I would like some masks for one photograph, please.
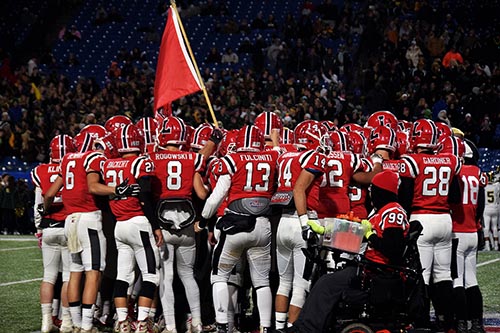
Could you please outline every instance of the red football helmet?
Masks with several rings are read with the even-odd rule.
[[[227,132],[223,138],[219,146],[218,153],[220,157],[227,155],[236,151],[236,142],[239,131],[239,130],[234,129]]]
[[[93,149],[96,150],[102,150],[107,158],[115,158],[119,156],[116,147],[115,135],[112,133],[107,133],[104,137],[98,138],[94,140],[93,145]]]
[[[349,132],[353,132],[355,131],[360,132],[358,131],[363,131],[363,127],[360,125],[353,123],[350,123],[342,125],[340,129],[344,131],[345,133]]]
[[[332,149],[335,151],[343,151],[343,152],[348,150],[348,141],[347,137],[345,133],[339,130],[335,131],[332,131],[328,133],[331,140],[332,145]]]
[[[195,149],[199,150],[203,148],[207,142],[209,140],[214,128],[213,125],[212,125],[208,123],[204,123],[199,125],[194,132],[190,140],[190,145],[191,149]]]
[[[73,140],[74,145],[77,152],[82,153],[86,152],[92,149],[93,147],[93,143],[96,138],[92,138],[94,137],[89,133],[85,132],[81,132],[76,135],[75,136]]]
[[[62,134],[63,135],[58,135],[53,138],[50,143],[50,150],[49,154],[51,162],[58,163],[62,160],[63,156],[67,153],[71,153],[76,151],[73,140],[70,135]]]
[[[446,136],[452,136],[453,134],[451,128],[446,123],[440,122],[435,122],[435,124],[438,130],[438,136],[439,140]]]
[[[371,131],[369,145],[369,152],[372,153],[379,149],[390,150],[388,151],[395,152],[396,150],[396,135],[395,131],[391,128],[386,126],[378,126]]]
[[[398,130],[400,131],[404,131],[409,133],[411,131],[412,127],[412,122],[411,122],[404,120],[399,120],[398,123]]]
[[[399,131],[397,132],[396,133],[396,142],[397,146],[396,147],[397,157],[401,156],[409,152],[410,146],[409,133],[405,131]]]
[[[397,130],[398,125],[398,121],[395,115],[392,113],[388,111],[378,111],[369,116],[369,117],[366,124],[367,126],[375,128],[381,126],[388,126],[392,128],[393,130]]]
[[[186,144],[187,130],[186,126],[183,120],[174,116],[165,118],[159,131],[158,132],[158,145],[164,147],[168,145],[182,145]]]
[[[182,151],[190,151],[191,149],[191,143],[195,130],[195,129],[193,126],[189,125],[186,124],[186,142],[181,148]]]
[[[326,127],[329,132],[332,131],[336,130],[338,129],[334,122],[329,120],[323,120],[325,121],[321,121],[321,125],[322,124]]]
[[[363,135],[359,132],[353,132],[348,132],[346,136],[347,136],[349,148],[352,152],[356,154],[360,154],[362,156],[366,156],[367,152],[366,151],[366,141]]]
[[[294,139],[294,131],[286,127],[284,127],[281,132],[281,143],[284,144],[293,144],[295,143]]]
[[[298,147],[304,149],[316,149],[319,147],[325,149],[331,149],[331,142],[330,138],[327,134],[327,128],[319,122],[314,120],[307,120],[302,122],[297,125],[294,131],[295,138],[295,142]]]
[[[119,153],[139,152],[139,153],[143,152],[144,146],[143,136],[139,130],[135,125],[131,124],[117,129],[113,133],[118,154]]]
[[[115,115],[110,118],[106,121],[104,126],[108,132],[112,132],[117,129],[123,127],[127,125],[133,124],[132,120],[128,117],[123,115]]]
[[[146,152],[153,152],[157,141],[157,130],[158,124],[155,118],[147,117],[143,117],[138,120],[135,125],[139,130],[142,134]]]
[[[269,139],[271,134],[271,129],[279,129],[280,133],[283,128],[282,120],[276,113],[267,111],[263,112],[256,117],[254,122],[254,126],[258,127],[264,136],[265,139]]]
[[[88,133],[94,140],[100,137],[104,137],[107,133],[106,129],[103,126],[94,124],[88,124],[90,125],[86,125],[83,129],[81,129],[80,133]]]
[[[410,140],[411,144],[411,149],[415,152],[417,148],[434,149],[437,147],[438,135],[438,130],[435,124],[432,120],[424,119],[420,119],[415,121],[412,128],[411,136]]]
[[[438,147],[438,151],[439,153],[452,154],[458,157],[463,157],[465,153],[466,149],[465,143],[463,142],[465,141],[460,138],[455,136],[447,136],[442,138],[439,142]]]
[[[257,126],[251,125],[246,125],[240,129],[237,136],[236,145],[236,152],[258,152],[263,150],[265,143],[263,134]]]

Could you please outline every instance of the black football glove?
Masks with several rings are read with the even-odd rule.
[[[115,195],[118,197],[136,197],[138,196],[140,192],[140,188],[139,184],[128,184],[129,180],[127,179],[124,181],[115,188]]]
[[[47,215],[48,212],[46,211],[43,203],[39,203],[41,204],[38,204],[37,209],[36,207],[38,214],[39,212],[40,216],[44,216]]]
[[[223,138],[223,134],[221,130],[217,128],[214,128],[211,135],[209,140],[213,142],[217,145],[220,143]]]

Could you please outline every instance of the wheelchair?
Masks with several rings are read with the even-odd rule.
[[[422,276],[422,270],[416,242],[423,229],[419,221],[411,221],[410,230],[406,238],[403,266],[397,266],[381,264],[366,260],[361,255],[351,254],[349,258],[345,259],[345,252],[313,242],[308,244],[308,248],[304,250],[305,256],[315,264],[311,278],[312,286],[322,276],[342,269],[346,266],[356,266],[356,277],[353,282],[358,284],[354,286],[365,292],[367,298],[357,302],[348,299],[342,300],[332,313],[328,332],[341,333],[411,333],[431,332],[424,329],[414,329],[413,324],[417,317],[423,310],[423,298],[424,286]],[[330,265],[330,258],[335,262],[335,266]]]

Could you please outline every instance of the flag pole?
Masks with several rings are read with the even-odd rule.
[[[218,123],[211,103],[206,87],[199,71],[199,69],[194,56],[189,42],[177,9],[175,0],[170,0],[172,10],[173,10],[178,18],[179,25],[183,36],[184,41],[186,45],[195,69],[196,73],[201,84],[201,88],[203,92],[205,98],[215,127],[218,128]]]

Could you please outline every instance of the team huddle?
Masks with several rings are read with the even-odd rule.
[[[400,264],[398,242],[408,233],[410,221],[419,220],[424,230],[417,243],[426,291],[424,297],[428,304],[430,294],[445,331],[484,332],[482,321],[482,298],[476,278],[476,253],[485,203],[493,204],[488,225],[487,246],[498,249],[498,190],[484,196],[488,180],[477,166],[477,152],[474,146],[453,133],[447,125],[422,118],[412,123],[400,121],[390,112],[380,111],[370,116],[365,126],[347,124],[337,128],[333,122],[308,120],[299,123],[293,131],[283,127],[278,115],[269,111],[260,114],[253,125],[229,131],[204,123],[194,130],[178,117],[141,118],[135,124],[126,116],[114,116],[103,125],[86,125],[77,136],[58,135],[50,143],[50,162],[32,169],[32,178],[36,187],[35,220],[43,256],[44,274],[41,286],[42,332],[97,332],[96,322],[108,323],[114,319],[114,332],[177,332],[174,279],[176,274],[183,284],[189,311],[185,332],[237,332],[238,323],[235,319],[245,278],[251,280],[254,306],[258,313],[260,331],[320,332],[327,328],[326,317],[332,308],[318,304],[317,287],[311,288],[311,273],[314,265],[303,252],[313,238],[321,238],[325,231],[325,219],[353,215],[361,222],[368,245],[364,254],[368,260],[383,264]],[[202,252],[207,253],[202,274],[195,274],[195,262]],[[279,277],[278,288],[271,288],[270,273],[275,264]],[[207,322],[205,302],[211,299],[215,318]],[[60,310],[55,304],[56,294],[60,294]],[[452,247],[452,239],[458,239],[458,245]],[[211,293],[203,289],[211,285]],[[467,320],[473,322],[468,330]]]

